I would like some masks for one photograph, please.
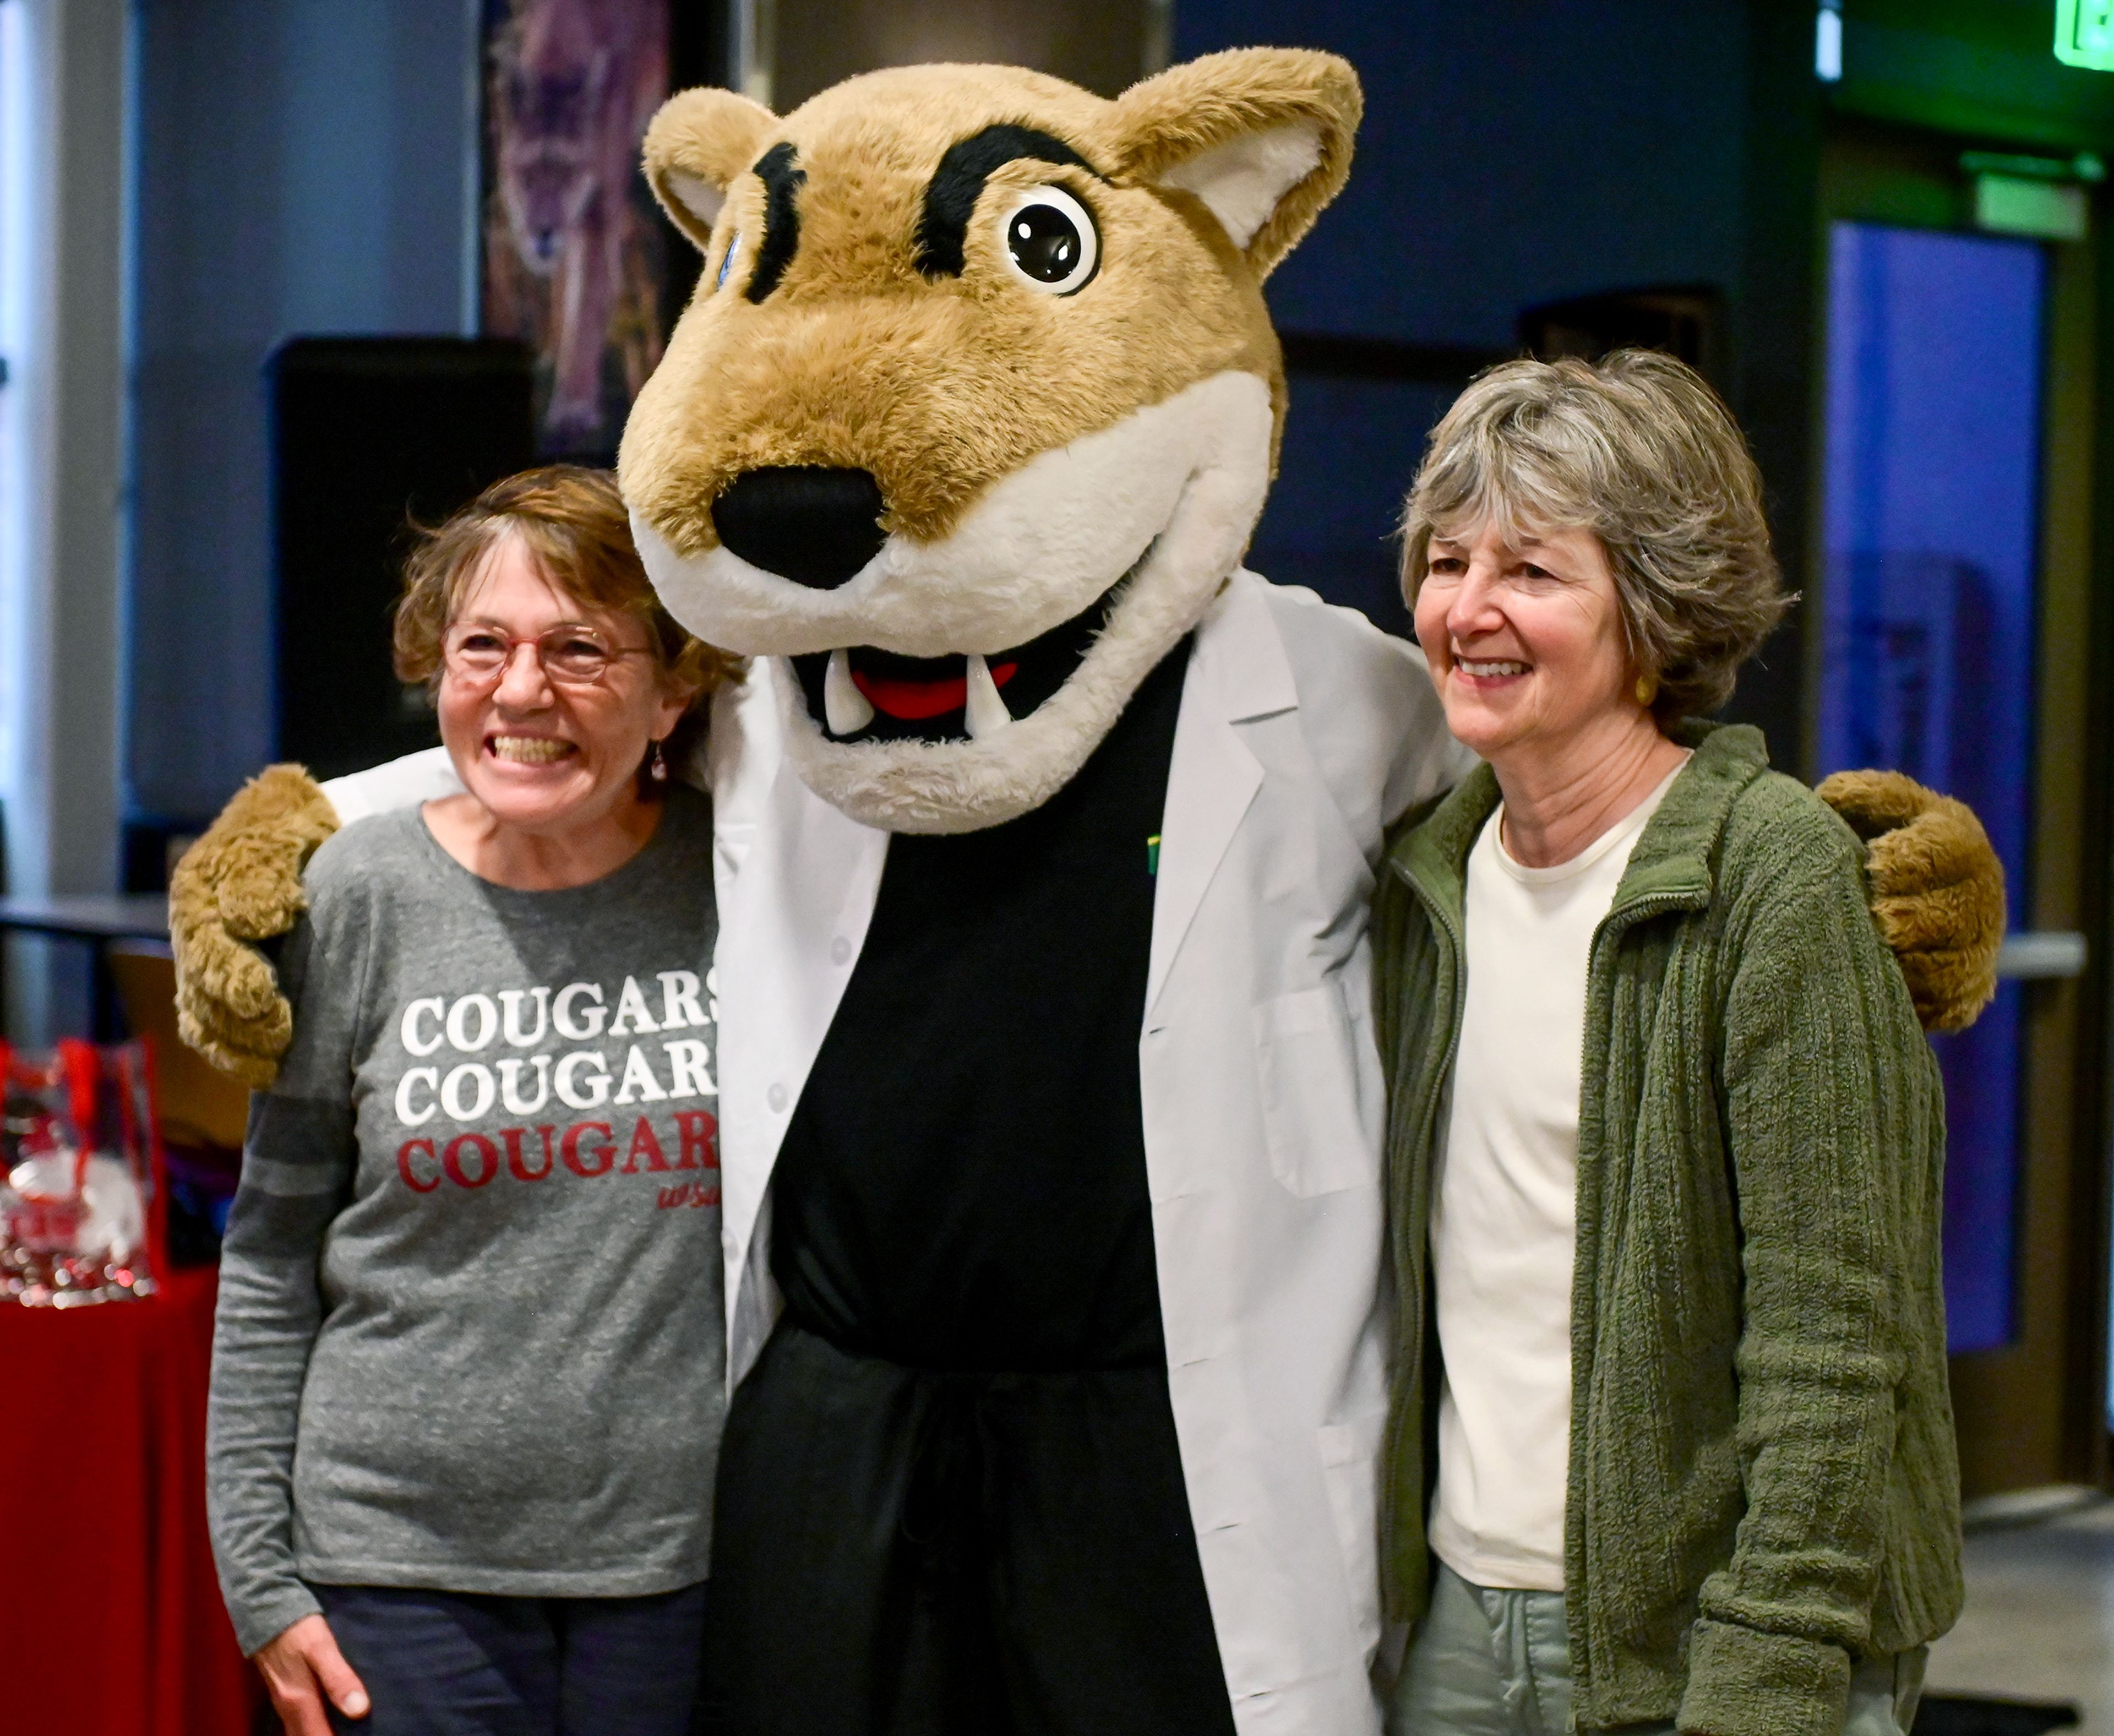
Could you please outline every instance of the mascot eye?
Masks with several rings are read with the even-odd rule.
[[[1096,273],[1099,253],[1099,235],[1090,213],[1073,195],[1055,186],[1044,186],[1027,191],[1014,201],[1003,222],[1002,236],[1006,259],[1014,274],[1030,287],[1043,293],[1069,295],[1083,287]]]
[[[732,237],[717,271],[714,286],[716,291],[725,286],[734,268],[741,246],[743,236],[738,231]]]

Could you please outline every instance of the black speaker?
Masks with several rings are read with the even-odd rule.
[[[431,708],[397,682],[391,666],[391,622],[411,522],[436,524],[493,482],[535,463],[531,355],[523,345],[492,339],[300,337],[283,343],[268,362],[276,638],[276,757],[300,762],[319,776],[337,776],[437,742]]]

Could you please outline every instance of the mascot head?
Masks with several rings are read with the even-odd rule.
[[[1343,183],[1361,98],[1348,65],[1318,52],[1229,52],[1171,69],[1111,101],[1024,70],[940,65],[874,73],[825,91],[784,119],[730,91],[693,89],[665,105],[645,143],[647,178],[675,222],[705,253],[700,286],[629,418],[620,467],[639,550],[667,607],[699,636],[734,652],[774,658],[790,757],[812,790],[857,820],[891,831],[951,833],[997,824],[1037,806],[1073,777],[1151,668],[1194,626],[1242,554],[1268,489],[1285,400],[1281,360],[1260,286]]]

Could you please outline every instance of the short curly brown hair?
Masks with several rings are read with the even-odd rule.
[[[1476,378],[1433,430],[1403,512],[1402,589],[1412,607],[1427,569],[1430,538],[1494,522],[1510,541],[1554,530],[1584,529],[1598,537],[1608,557],[1632,659],[1659,686],[1652,709],[1660,725],[1717,711],[1732,696],[1737,673],[1796,599],[1784,594],[1765,520],[1760,474],[1732,414],[1695,369],[1663,353],[1625,349],[1598,361],[1521,360],[1498,365]]]
[[[705,703],[715,689],[741,671],[741,661],[689,634],[659,602],[632,541],[628,512],[611,472],[562,463],[533,469],[496,482],[437,527],[412,526],[416,543],[405,564],[404,589],[393,618],[394,664],[399,679],[435,690],[441,678],[444,634],[483,570],[486,557],[504,536],[518,536],[529,550],[543,579],[561,594],[582,606],[634,616],[643,623],[657,671],[669,686],[693,690],[695,697],[666,746],[671,758],[686,753],[702,730]]]

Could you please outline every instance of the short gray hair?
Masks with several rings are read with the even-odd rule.
[[[1740,430],[1723,404],[1696,371],[1667,354],[1625,349],[1598,361],[1521,360],[1493,367],[1472,382],[1434,429],[1404,509],[1402,584],[1412,608],[1427,569],[1430,540],[1494,523],[1509,541],[1563,529],[1589,529],[1607,551],[1632,658],[1659,685],[1652,711],[1660,725],[1718,710],[1731,696],[1739,666],[1755,653],[1795,599],[1784,594],[1764,516],[1760,475]]]

